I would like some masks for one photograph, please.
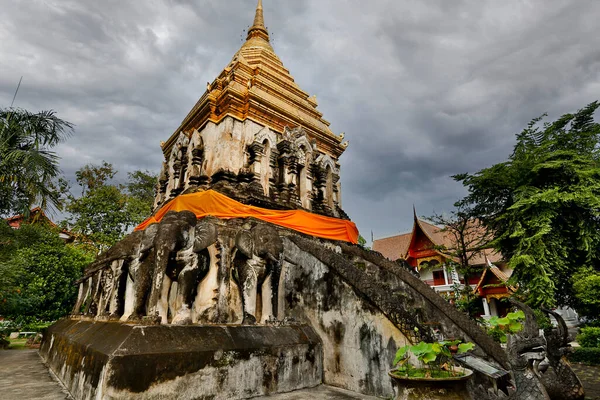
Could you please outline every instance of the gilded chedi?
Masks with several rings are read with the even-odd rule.
[[[156,209],[179,194],[209,189],[214,189],[245,203],[269,208],[284,209],[300,208],[324,215],[347,218],[341,207],[340,165],[337,161],[348,145],[343,142],[343,134],[335,135],[317,108],[316,98],[301,90],[274,51],[264,22],[262,2],[259,1],[254,22],[248,33],[246,41],[228,65],[212,83],[208,83],[206,91],[175,132],[162,146],[165,160],[161,174],[158,193],[155,204]]]

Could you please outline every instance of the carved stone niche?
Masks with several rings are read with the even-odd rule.
[[[204,159],[204,154],[205,150],[201,138],[198,139],[200,143],[196,144],[191,147],[190,167],[188,183],[190,187],[191,186],[202,187],[207,184],[209,180],[207,176],[203,175],[202,166]]]
[[[313,176],[310,165],[316,159],[313,155],[317,153],[315,144],[310,142],[303,128],[299,127],[292,129],[286,128],[282,135],[276,135],[266,127],[257,134],[253,143],[247,146],[248,161],[247,166],[253,174],[252,185],[260,184],[264,195],[284,206],[301,207],[312,211],[313,189]]]

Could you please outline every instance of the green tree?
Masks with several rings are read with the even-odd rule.
[[[508,160],[473,174],[461,174],[453,177],[468,188],[469,194],[457,205],[471,207],[475,216],[481,219],[495,236],[493,244],[503,255],[513,269],[512,283],[518,283],[522,293],[533,306],[577,305],[577,299],[573,289],[572,276],[587,265],[597,270],[600,239],[600,169],[598,148],[600,131],[600,124],[594,122],[594,115],[600,103],[594,102],[575,113],[564,115],[554,122],[540,125],[541,117],[533,120],[517,137],[517,142]]]
[[[36,204],[46,209],[50,206],[59,207],[59,195],[56,186],[51,183],[59,176],[58,156],[50,149],[66,139],[72,132],[73,125],[57,117],[54,111],[42,111],[38,113],[32,113],[26,110],[13,108],[0,109],[0,214],[4,215],[15,213],[28,212],[32,205]]]
[[[101,165],[97,166],[98,165],[89,164],[84,166],[76,172],[76,179],[82,190],[82,195],[89,191],[95,190],[105,185],[109,181],[113,179],[117,172],[113,167],[113,166],[105,161],[103,161]]]
[[[66,201],[66,209],[71,215],[66,221],[68,229],[81,235],[96,245],[98,252],[106,249],[121,239],[131,230],[151,214],[151,208],[154,197],[148,193],[153,193],[156,178],[149,173],[138,171],[130,174],[128,182],[124,185],[113,184],[109,181],[116,176],[117,172],[111,164],[104,162],[101,166],[87,165],[76,172],[77,182],[81,188],[82,195],[78,198],[68,193]]]
[[[59,238],[57,229],[42,223],[24,224],[17,230],[2,228],[0,232],[0,240],[6,246],[0,256],[0,315],[14,320],[33,319],[51,321],[66,315],[71,309],[76,299],[77,287],[73,283],[81,277],[84,267],[92,261],[93,256],[78,246],[66,243]]]
[[[141,201],[145,204],[152,206],[156,195],[156,189],[158,176],[146,170],[146,171],[137,170],[128,174],[128,181],[125,185],[129,195]]]
[[[582,268],[573,278],[573,286],[575,298],[578,302],[575,306],[580,315],[593,319],[597,319],[600,318],[600,273],[591,268]]]

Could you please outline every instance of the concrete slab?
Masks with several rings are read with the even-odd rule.
[[[382,398],[363,395],[326,385],[322,385],[315,388],[302,390],[289,393],[258,397],[255,399],[274,400],[305,400],[309,399],[314,400],[380,400]]]
[[[0,400],[30,399],[33,400],[41,399],[46,400],[60,400],[71,399],[67,392],[63,390],[60,384],[52,379],[48,370],[41,361],[37,350],[0,350]]]

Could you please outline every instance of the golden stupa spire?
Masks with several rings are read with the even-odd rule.
[[[260,38],[268,42],[269,40],[269,35],[264,22],[264,17],[262,4],[262,0],[258,0],[258,3],[255,16],[254,22],[252,27],[248,30],[247,40],[254,38]]]

